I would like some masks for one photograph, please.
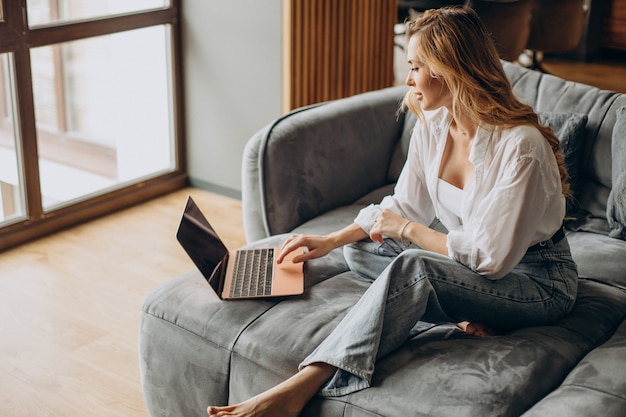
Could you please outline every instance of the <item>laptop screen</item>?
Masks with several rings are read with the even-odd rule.
[[[194,263],[216,292],[220,295],[220,279],[221,275],[219,267],[227,255],[228,251],[215,231],[210,225],[191,197],[188,197],[187,203],[176,235],[178,240]]]

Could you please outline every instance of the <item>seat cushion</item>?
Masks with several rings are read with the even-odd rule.
[[[149,294],[144,303],[141,315],[139,348],[141,379],[147,407],[151,416],[202,415],[208,405],[225,405],[228,401],[228,388],[231,351],[239,335],[246,327],[274,305],[276,300],[225,302],[217,301],[203,277],[196,269],[189,273],[166,282]]]
[[[626,322],[623,322],[609,341],[589,353],[574,369],[567,377],[561,386],[541,401],[522,417],[541,417],[545,416],[558,417],[584,417],[601,413],[602,417],[622,417],[626,415],[626,362],[624,358],[626,350]]]
[[[573,258],[577,264],[579,276],[583,278],[594,279],[626,290],[626,270],[624,261],[626,258],[626,242],[621,240],[612,238],[602,234],[586,232],[569,232],[567,236]]]
[[[420,322],[421,332],[404,346],[378,363],[371,388],[345,396],[331,399],[332,409],[326,416],[471,416],[518,416],[558,386],[563,379],[588,351],[609,338],[626,313],[626,293],[616,288],[592,281],[582,280],[579,286],[579,297],[572,314],[552,326],[522,329],[500,336],[481,338],[467,335],[452,325],[429,326]],[[240,401],[268,389],[296,372],[298,363],[324,339],[369,285],[348,271],[308,289],[303,296],[286,300],[270,309],[244,330],[233,349],[230,385],[230,402]],[[303,415],[314,415],[321,405],[330,402],[317,399],[307,406]]]
[[[324,339],[359,298],[369,285],[352,272],[344,272],[346,267],[340,252],[333,252],[325,263],[308,262],[304,272],[315,278],[302,296],[264,300],[216,301],[204,279],[196,270],[165,283],[147,297],[142,310],[140,333],[140,367],[145,399],[151,415],[200,415],[208,404],[221,405],[243,400],[275,385],[296,372],[298,363]],[[313,399],[306,408],[302,416],[407,416],[518,416],[558,386],[584,355],[609,338],[626,313],[626,291],[595,281],[582,279],[579,283],[579,294],[572,313],[552,326],[521,329],[502,336],[479,338],[466,335],[450,324],[435,326],[419,322],[419,334],[398,350],[378,363],[372,388],[332,400]],[[280,242],[285,236],[278,236],[256,244],[273,245]]]

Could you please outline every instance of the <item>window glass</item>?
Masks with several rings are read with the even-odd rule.
[[[166,7],[169,6],[169,0],[27,0],[28,20],[30,26],[47,25],[56,23],[110,16],[132,12],[142,11]]]
[[[16,121],[13,69],[11,54],[0,54],[0,225],[24,218],[25,214],[24,203],[24,191],[22,175],[21,159]]]
[[[31,59],[41,187],[43,207],[47,210],[144,179],[175,170],[174,139],[171,116],[170,77],[169,28],[165,26],[155,26],[115,34],[31,49]]]

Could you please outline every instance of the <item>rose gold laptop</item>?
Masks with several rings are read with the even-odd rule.
[[[179,242],[210,285],[219,297],[224,300],[287,296],[303,294],[304,288],[303,264],[290,261],[299,253],[302,253],[302,249],[289,254],[281,264],[276,263],[274,254],[278,255],[280,248],[242,249],[229,251],[193,200],[189,196],[176,235]]]

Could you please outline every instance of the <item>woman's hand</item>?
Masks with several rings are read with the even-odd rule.
[[[448,256],[447,239],[446,234],[440,232],[430,228],[418,222],[414,222],[404,218],[387,209],[381,212],[370,231],[370,238],[375,242],[383,243],[383,236],[399,240],[407,240],[421,248],[427,250]]]
[[[410,221],[395,213],[385,208],[377,218],[373,226],[370,231],[370,239],[379,243],[383,243],[383,236],[399,240],[406,238],[403,234],[404,230]]]
[[[277,259],[278,264],[282,262],[288,254],[301,247],[305,247],[309,249],[302,254],[294,257],[292,262],[302,262],[324,256],[334,249],[349,243],[355,242],[364,239],[368,237],[367,233],[359,226],[354,223],[338,231],[324,236],[310,235],[291,235],[282,246]]]
[[[293,258],[293,262],[297,263],[321,257],[329,253],[335,246],[332,240],[329,236],[303,235],[291,235],[282,246],[277,259],[277,263],[281,263],[288,254],[299,248],[304,247],[308,249],[304,253]]]

